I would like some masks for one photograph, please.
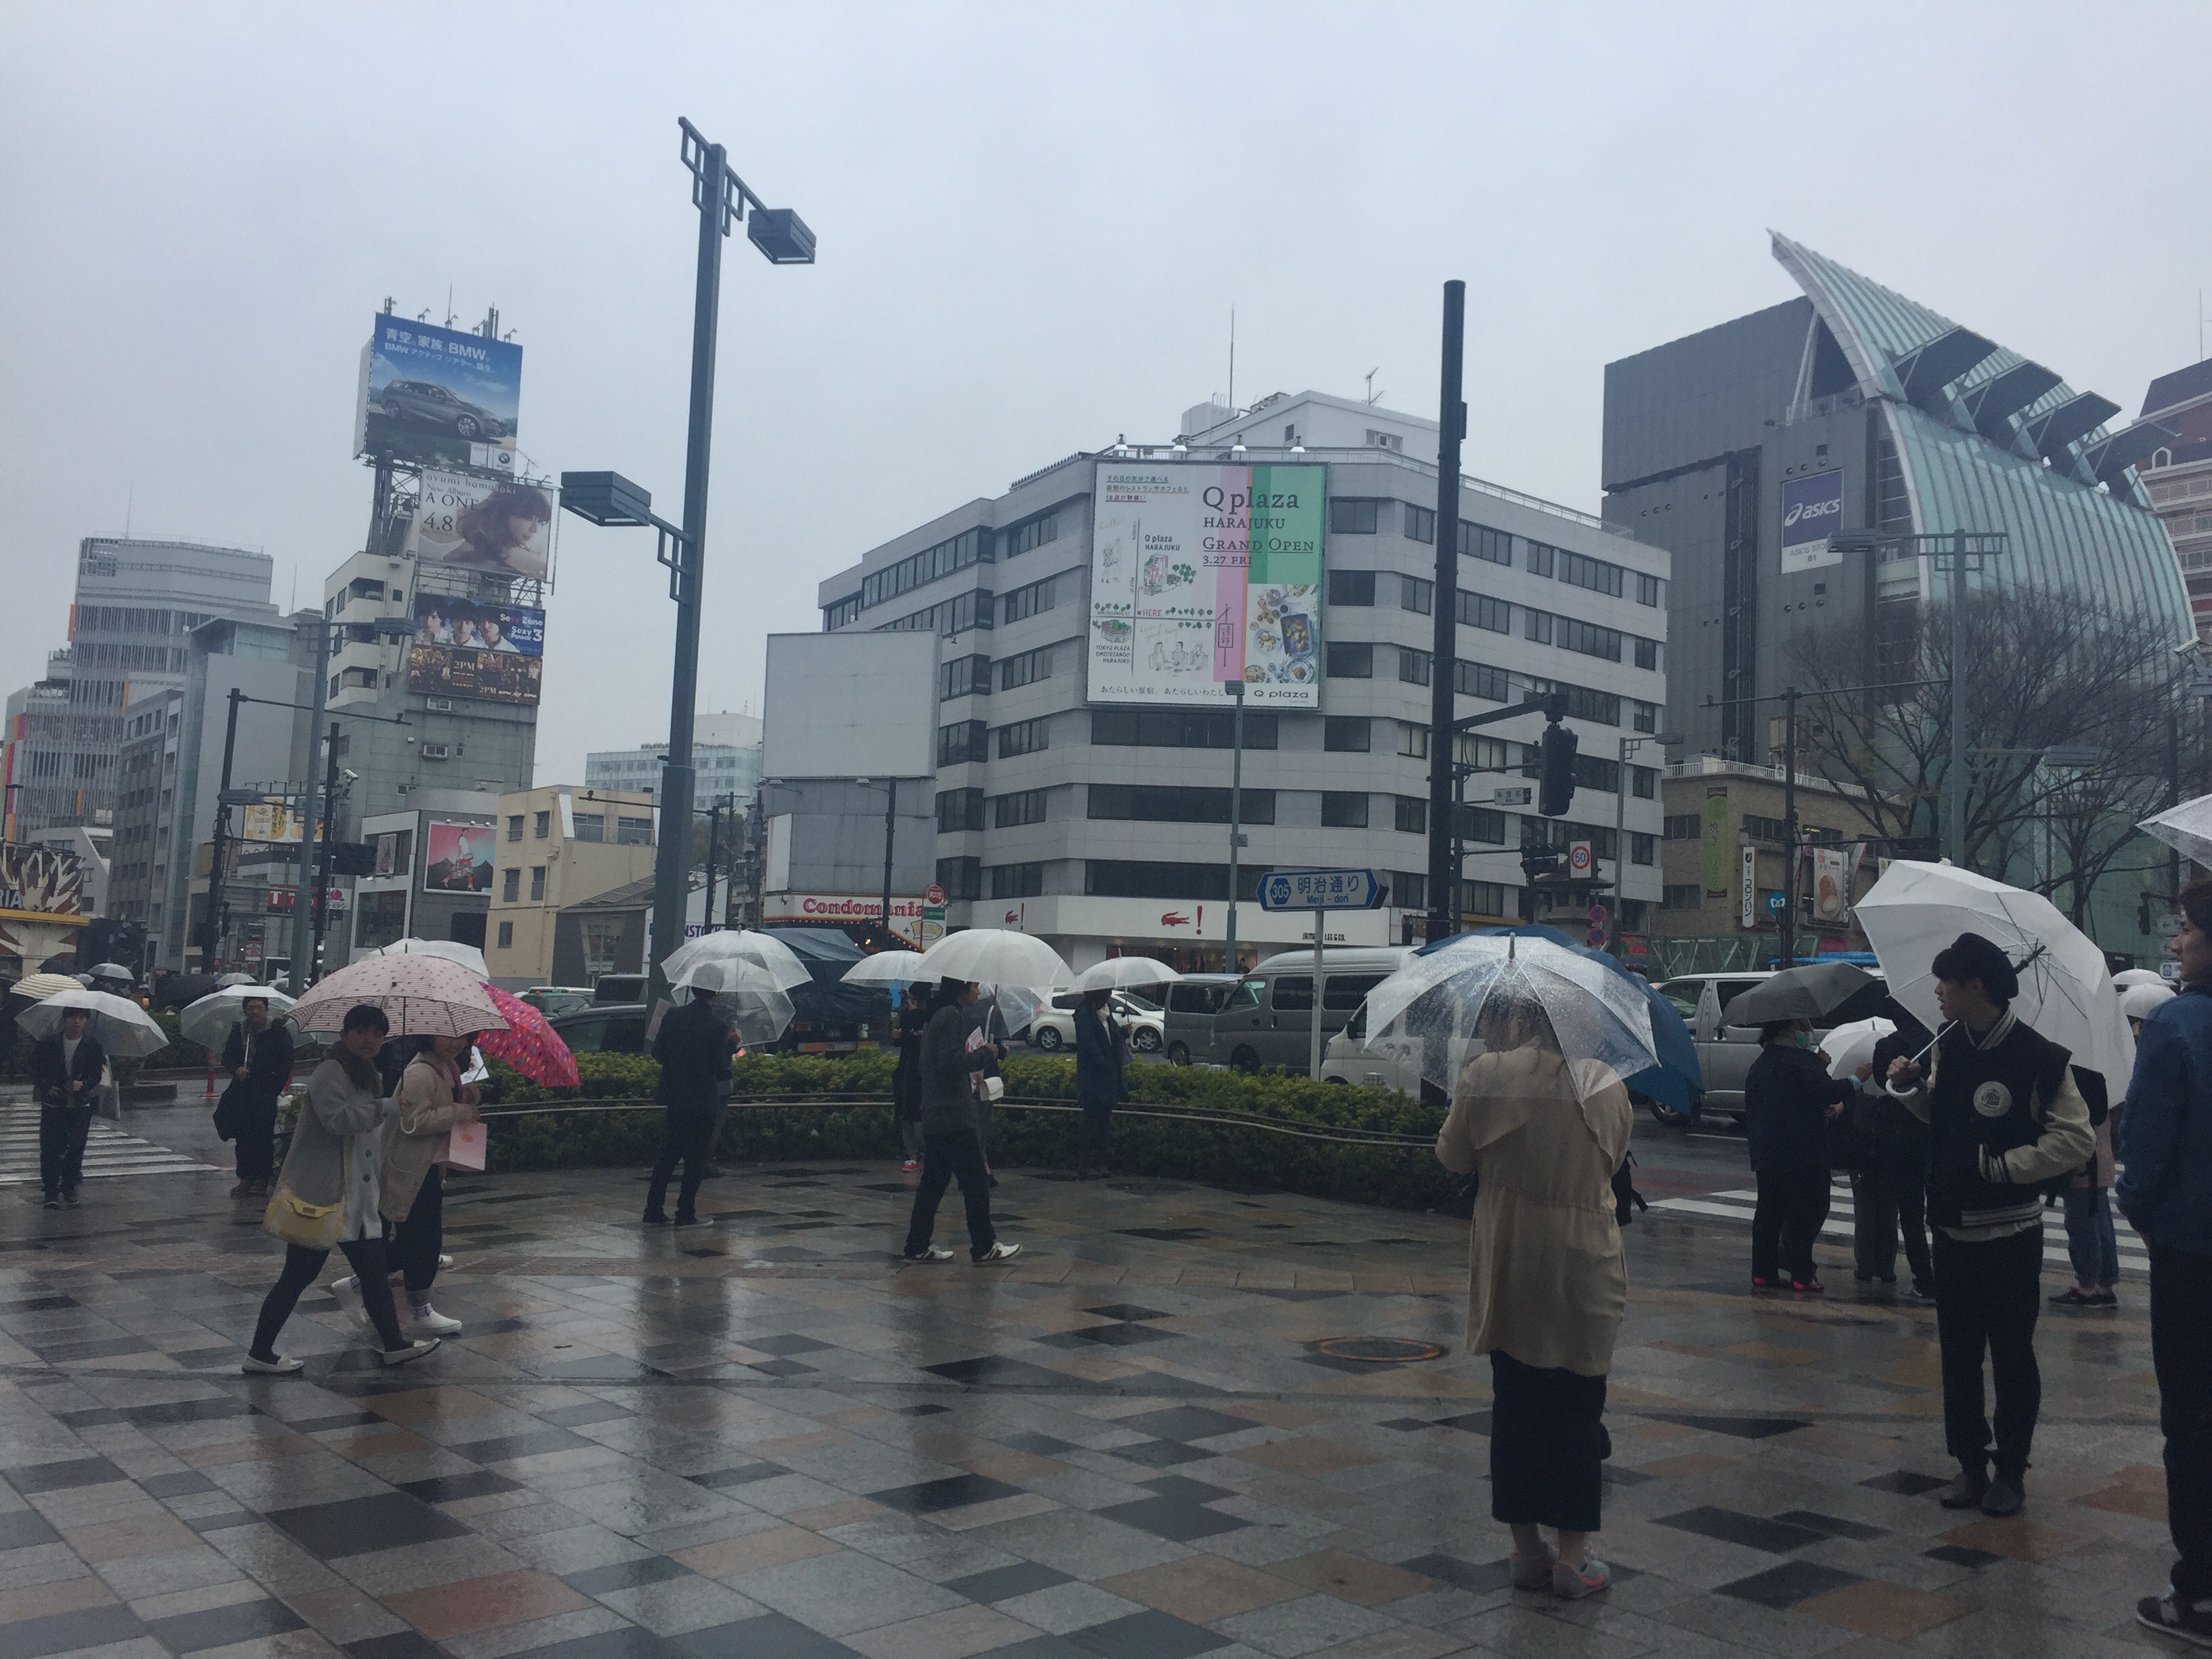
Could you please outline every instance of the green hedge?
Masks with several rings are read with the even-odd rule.
[[[1309,1140],[1259,1127],[1148,1118],[1123,1110],[1114,1122],[1114,1162],[1117,1172],[1194,1180],[1225,1187],[1295,1191],[1419,1210],[1445,1203],[1449,1178],[1426,1147],[1371,1147]],[[897,1158],[901,1146],[888,1103],[839,1107],[749,1105],[748,1101],[854,1096],[888,1097],[895,1057],[879,1051],[839,1058],[749,1056],[732,1066],[737,1097],[716,1154],[727,1159]],[[1316,1082],[1300,1076],[1146,1065],[1129,1067],[1130,1106],[1172,1105],[1227,1115],[1265,1116],[1308,1125],[1432,1137],[1442,1121],[1438,1111],[1392,1091]],[[661,1144],[662,1115],[656,1106],[633,1111],[594,1110],[497,1119],[488,1147],[492,1171],[633,1165],[651,1161]],[[582,1086],[574,1091],[541,1089],[493,1060],[501,1104],[551,1103],[568,1097],[650,1100],[659,1066],[647,1058],[587,1054],[578,1058]],[[1009,1167],[1072,1168],[1079,1117],[1073,1113],[1001,1106],[994,1110],[989,1140],[994,1162]],[[1015,1054],[1002,1067],[1009,1097],[1074,1102],[1074,1061]]]

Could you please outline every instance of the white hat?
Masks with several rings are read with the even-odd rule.
[[[2169,987],[2161,984],[2138,984],[2128,988],[2121,995],[2121,1008],[2124,1016],[2132,1019],[2147,1019],[2160,1006],[2173,998],[2175,994]]]

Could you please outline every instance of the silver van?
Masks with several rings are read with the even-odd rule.
[[[1164,987],[1164,1036],[1166,1056],[1171,1063],[1185,1066],[1210,1055],[1214,1018],[1241,976],[1234,974],[1188,974]]]
[[[1282,952],[1262,960],[1235,985],[1213,1018],[1210,1059],[1243,1071],[1278,1065],[1302,1073],[1309,1065],[1314,1009],[1313,951],[1307,949]],[[1339,947],[1324,950],[1320,1018],[1324,1039],[1342,1029],[1371,989],[1412,957],[1413,947]]]

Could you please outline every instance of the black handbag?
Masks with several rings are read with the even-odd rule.
[[[227,1085],[219,1097],[213,1114],[213,1125],[220,1140],[228,1142],[236,1139],[244,1127],[246,1106],[238,1081],[234,1079]]]
[[[1862,1095],[1851,1100],[1839,1115],[1825,1122],[1828,1165],[1832,1170],[1859,1171],[1872,1163],[1875,1139],[1871,1116],[1880,1103]]]

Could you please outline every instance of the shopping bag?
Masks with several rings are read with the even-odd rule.
[[[447,1148],[442,1162],[451,1169],[481,1172],[484,1170],[487,1142],[486,1126],[479,1122],[455,1127],[449,1132]]]

